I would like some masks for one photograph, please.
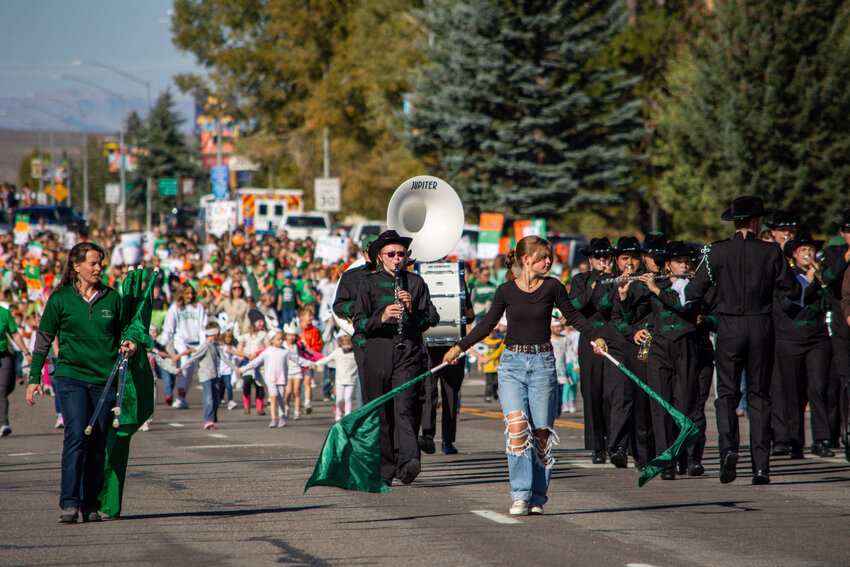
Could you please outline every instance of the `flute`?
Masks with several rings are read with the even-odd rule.
[[[397,320],[397,331],[394,340],[396,348],[401,350],[406,348],[403,326],[404,305],[399,298],[399,293],[401,289],[401,272],[402,264],[398,264],[395,268],[394,273],[394,294],[398,305],[402,307],[402,311]]]
[[[598,281],[599,284],[607,284],[628,282],[640,280],[641,276],[621,276],[623,277],[610,278]],[[692,273],[685,273],[681,274],[674,274],[656,275],[652,278],[657,281],[672,278],[691,278],[696,274]]]

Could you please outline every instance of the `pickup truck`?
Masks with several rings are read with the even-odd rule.
[[[324,212],[308,211],[306,212],[299,212],[287,213],[281,221],[278,227],[278,232],[286,231],[289,238],[294,240],[310,238],[315,241],[322,237],[327,236],[331,234],[331,223],[329,215]]]

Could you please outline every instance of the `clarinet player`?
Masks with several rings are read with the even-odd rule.
[[[427,286],[421,276],[407,271],[408,251],[412,238],[400,236],[395,230],[387,230],[370,246],[369,254],[375,263],[376,271],[363,279],[359,287],[354,307],[353,322],[355,330],[365,336],[364,358],[362,383],[364,402],[369,402],[427,371],[428,356],[421,333],[439,322],[437,311],[431,302]],[[382,405],[379,412],[380,422],[381,469],[382,479],[389,487],[396,477],[404,484],[412,483],[421,470],[420,453],[417,436],[421,411],[422,383],[420,382],[400,392],[398,396]]]

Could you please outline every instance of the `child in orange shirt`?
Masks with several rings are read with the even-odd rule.
[[[299,319],[299,324],[301,331],[300,340],[305,349],[304,357],[315,361],[321,359],[321,352],[323,345],[320,331],[313,324],[313,310],[307,307],[303,307],[296,312]],[[304,367],[304,413],[309,415],[312,411],[311,402],[311,396],[313,372],[313,368],[308,368]]]

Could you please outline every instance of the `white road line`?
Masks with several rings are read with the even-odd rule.
[[[649,564],[637,563],[639,564],[629,563],[631,564],[626,564],[625,567],[656,567],[655,565]]]
[[[284,444],[230,444],[226,445],[208,445],[190,446],[182,447],[185,449],[212,449],[235,448],[260,447],[282,447]]]
[[[482,517],[489,520],[502,524],[518,524],[522,523],[513,518],[488,510],[471,510],[472,513]]]
[[[184,427],[184,425],[183,423],[175,422],[169,422],[168,425],[174,427],[180,428]]]
[[[9,457],[17,457],[32,456],[37,455],[37,453],[27,452],[23,453],[16,453],[6,455]]]
[[[227,437],[227,435],[219,433],[212,433],[208,435],[211,437],[221,439],[226,439]]]

